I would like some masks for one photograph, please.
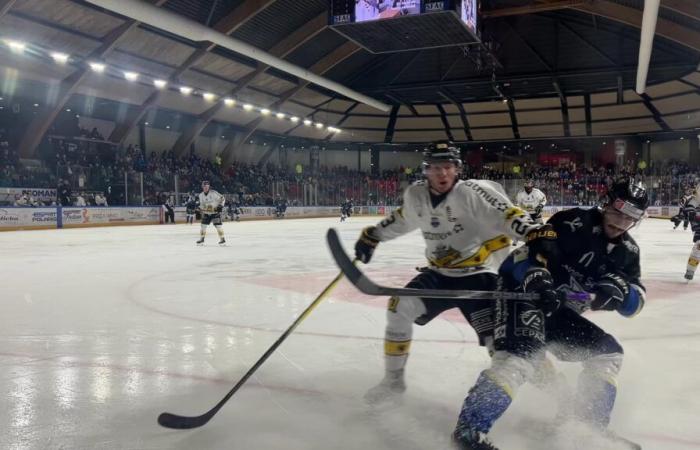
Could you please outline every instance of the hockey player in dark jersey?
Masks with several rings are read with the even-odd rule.
[[[630,449],[641,448],[635,444],[619,437],[607,429],[616,396],[616,379],[622,363],[623,349],[616,339],[582,316],[587,309],[616,311],[627,318],[635,315],[644,307],[645,290],[640,281],[639,247],[627,232],[643,217],[648,204],[647,191],[627,179],[621,179],[612,186],[602,207],[587,210],[576,208],[556,213],[546,226],[529,234],[526,244],[511,254],[504,262],[499,272],[505,289],[539,293],[540,301],[497,301],[494,316],[495,354],[490,368],[483,371],[464,402],[453,438],[459,449],[492,450],[497,449],[486,436],[495,422],[508,408],[519,387],[532,378],[536,366],[548,350],[563,362],[582,362],[583,369],[579,376],[577,393],[573,402],[573,417],[599,430],[603,435]],[[567,291],[587,292],[593,294],[587,302],[570,303],[563,300]]]
[[[694,196],[695,191],[692,187],[687,189],[685,194],[679,201],[679,206],[680,208],[679,213],[671,218],[675,230],[683,221],[683,229],[687,230],[688,226],[692,221],[695,214],[694,207],[687,205]]]
[[[347,200],[341,204],[341,216],[340,221],[343,222],[350,217],[352,213],[353,205],[352,200],[345,199]]]
[[[193,225],[197,206],[197,200],[193,192],[192,192],[185,203],[186,211],[186,222]]]
[[[275,202],[275,217],[278,219],[282,219],[285,217],[285,213],[287,208],[287,202],[279,196],[278,196],[276,201]]]
[[[228,215],[230,220],[233,221],[240,221],[241,210],[237,202],[233,201],[228,204]]]

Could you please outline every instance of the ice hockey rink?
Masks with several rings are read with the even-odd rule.
[[[489,360],[485,351],[475,345],[475,335],[457,313],[448,313],[417,330],[407,371],[408,388],[402,405],[378,409],[368,407],[361,397],[383,376],[383,332],[386,299],[364,296],[343,281],[207,426],[187,432],[159,428],[155,418],[163,411],[197,416],[217,403],[338,272],[323,241],[328,227],[338,227],[348,250],[361,229],[378,218],[353,218],[342,224],[336,219],[318,219],[225,223],[227,247],[216,245],[216,233],[210,228],[205,247],[196,247],[199,225],[144,226],[0,233],[3,314],[0,319],[0,424],[0,448],[8,450],[51,449],[286,449],[446,449],[463,398]],[[588,316],[618,338],[627,352],[620,378],[619,395],[611,426],[619,433],[642,444],[645,450],[700,449],[700,310],[699,279],[689,284],[682,278],[691,244],[691,231],[674,230],[668,220],[647,219],[633,233],[641,245],[643,278],[648,289],[648,304],[640,315],[630,320],[609,311]],[[549,425],[556,409],[552,397],[527,385],[492,433],[494,443],[503,449],[552,450],[617,448],[587,440],[576,427],[551,430]],[[415,267],[424,263],[421,235],[415,233],[380,246],[366,271],[376,280],[398,287],[415,275]],[[578,366],[559,364],[573,390]]]

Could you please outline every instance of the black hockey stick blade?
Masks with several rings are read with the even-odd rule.
[[[386,287],[376,284],[363,273],[350,259],[342,246],[338,232],[332,228],[327,231],[327,242],[332,255],[338,266],[349,281],[365,294],[375,296],[406,296],[436,298],[475,299],[498,299],[521,300],[539,300],[539,294],[533,293],[498,291],[452,290],[403,288]],[[588,293],[570,293],[568,299],[580,301],[588,298]]]

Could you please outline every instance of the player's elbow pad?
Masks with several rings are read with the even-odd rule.
[[[632,284],[628,295],[618,309],[618,311],[622,316],[629,317],[633,317],[641,311],[645,303],[645,291],[639,286]]]

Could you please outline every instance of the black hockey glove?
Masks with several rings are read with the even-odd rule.
[[[525,239],[528,247],[528,251],[531,261],[539,263],[552,268],[558,264],[559,256],[559,248],[557,242],[558,235],[551,225],[547,224],[539,228],[528,233]]]
[[[564,293],[554,289],[554,284],[553,279],[550,273],[547,269],[539,267],[533,267],[526,272],[522,284],[523,290],[528,293],[539,293],[540,299],[534,303],[548,316],[561,307],[565,300]]]
[[[215,209],[215,210],[217,213],[221,213],[223,211],[223,207],[222,205],[218,205]]]
[[[591,310],[618,310],[622,305],[625,299],[629,293],[630,287],[626,280],[619,275],[613,273],[609,273],[602,276],[598,281],[593,291],[595,298],[591,303]]]
[[[355,245],[355,255],[358,260],[366,264],[371,260],[374,251],[379,242],[379,241],[376,237],[376,227],[372,226],[363,229],[361,234]]]
[[[543,209],[543,205],[539,205],[534,209],[534,213],[533,215],[537,217],[541,216],[542,211]]]

